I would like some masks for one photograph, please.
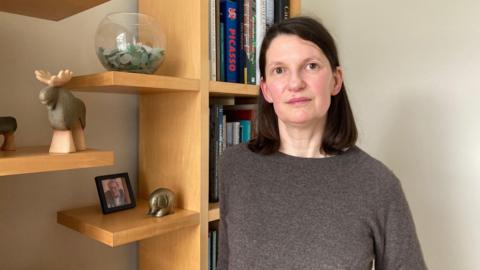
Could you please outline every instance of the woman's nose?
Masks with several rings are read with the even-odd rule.
[[[289,90],[294,92],[303,90],[304,89],[306,84],[302,75],[301,72],[292,72],[289,77],[288,86]]]

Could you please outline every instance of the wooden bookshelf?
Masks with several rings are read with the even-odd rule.
[[[76,91],[91,92],[122,93],[145,94],[149,94],[173,92],[198,92],[200,88],[199,85],[199,80],[195,79],[178,78],[176,77],[155,75],[121,72],[111,71],[93,74],[73,77],[70,82],[65,85],[65,87]]]
[[[112,247],[115,247],[148,238],[161,235],[187,227],[199,225],[199,213],[192,211],[181,209],[176,209],[175,213],[159,218],[157,218],[146,215],[148,208],[148,203],[144,200],[139,200],[135,208],[112,213],[106,215],[102,214],[100,206],[92,206],[69,210],[61,211],[57,213],[57,222],[65,226],[81,233],[95,240]]]
[[[215,81],[210,81],[209,90],[210,96],[248,96],[253,97],[258,96],[259,89],[259,85],[251,85],[247,84],[231,83]]]
[[[48,152],[49,148],[48,146],[39,146],[37,147],[21,147],[14,151],[0,151],[0,176],[55,171],[74,169],[105,166],[114,165],[114,156],[112,151],[101,151],[92,149],[66,154],[51,154]]]
[[[23,15],[56,21],[60,20],[96,6],[109,1],[110,0],[81,0],[83,1],[75,0],[44,0],[40,1],[36,0],[2,0],[0,3],[0,11]]]
[[[209,206],[209,211],[208,216],[209,222],[218,220],[220,219],[219,204],[220,203],[210,203]]]

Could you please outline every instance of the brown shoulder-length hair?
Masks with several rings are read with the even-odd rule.
[[[266,62],[266,53],[273,39],[279,35],[296,35],[304,40],[309,41],[315,44],[320,48],[327,58],[333,71],[340,66],[337,50],[334,40],[324,26],[313,18],[307,17],[295,17],[284,21],[269,28],[265,36],[260,50],[259,63],[261,78],[266,78],[265,68]],[[327,119],[321,143],[321,151],[328,155],[336,155],[355,145],[357,138],[357,130],[352,111],[348,99],[344,83],[340,91],[337,95],[331,97],[331,103],[327,113]],[[278,120],[272,104],[266,101],[261,91],[259,90],[257,120],[257,136],[248,142],[248,146],[250,150],[254,152],[268,155],[278,151],[280,147],[280,139],[278,125]]]

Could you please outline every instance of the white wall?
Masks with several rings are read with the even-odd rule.
[[[400,178],[415,219],[418,233],[429,269],[442,270],[460,269],[465,270],[480,270],[479,252],[480,248],[480,144],[480,15],[480,2],[467,0],[422,0],[389,1],[379,0],[349,1],[342,0],[302,0],[303,14],[319,17],[335,37],[339,48],[341,61],[345,69],[346,84],[360,131],[360,147],[386,163]]]
[[[47,173],[0,177],[0,268],[12,270],[21,269],[83,269],[136,269],[137,265],[136,244],[113,248],[92,240],[74,231],[56,223],[56,212],[60,210],[97,204],[98,198],[94,180],[94,176],[127,171],[135,186],[137,177],[138,100],[135,95],[73,93],[85,102],[87,109],[87,119],[86,136],[88,147],[115,150],[115,166]],[[132,0],[114,0],[58,22],[44,20],[0,12],[0,115],[14,115],[19,123],[16,135],[17,146],[44,145],[50,144],[51,130],[47,117],[46,108],[38,101],[38,93],[44,86],[35,80],[33,72],[36,69],[45,69],[55,72],[64,68],[71,68],[77,75],[94,73],[104,70],[96,58],[93,42],[96,27],[102,18],[108,13],[116,11],[137,11],[137,2]]]

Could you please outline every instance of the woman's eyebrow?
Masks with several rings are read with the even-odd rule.
[[[273,66],[285,64],[281,61],[273,61],[275,62],[268,63],[267,66]]]

